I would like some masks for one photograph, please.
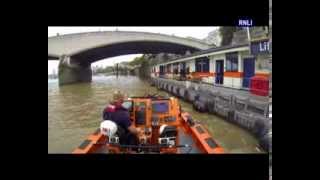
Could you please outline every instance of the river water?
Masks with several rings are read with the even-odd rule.
[[[114,76],[94,76],[91,83],[83,83],[63,86],[59,87],[57,78],[48,80],[48,153],[71,153],[87,136],[98,128],[101,121],[103,109],[112,97],[114,90],[120,90],[130,96],[141,96],[148,93],[150,94],[157,93],[161,95],[170,95],[164,91],[160,91],[156,88],[151,86],[146,82],[134,76],[120,76],[117,78]],[[205,113],[199,113],[194,110],[191,104],[180,100],[181,108],[190,113],[197,120],[204,124],[210,132],[215,140],[229,153],[258,153],[263,151],[258,148],[258,140],[245,130],[230,123],[217,116]]]

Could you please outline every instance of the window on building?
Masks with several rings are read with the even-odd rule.
[[[238,53],[230,53],[226,54],[226,71],[229,72],[238,72]]]
[[[171,73],[171,64],[168,64],[167,67],[167,68],[168,71],[166,72]]]
[[[200,57],[202,58],[197,58],[196,61],[196,72],[209,72],[209,58],[205,57]]]

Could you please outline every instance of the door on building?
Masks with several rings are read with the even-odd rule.
[[[222,60],[216,60],[216,69],[215,74],[216,72],[215,83],[218,84],[223,84],[223,79],[224,65],[224,61]]]
[[[159,71],[159,77],[163,78],[165,73],[164,70],[164,66],[161,65],[159,68],[160,73]]]
[[[184,62],[180,63],[180,76],[183,78],[187,77],[186,76],[186,64],[187,63]]]
[[[255,72],[255,59],[253,58],[244,58],[243,61],[243,87],[248,88],[250,87],[250,79],[254,76]]]

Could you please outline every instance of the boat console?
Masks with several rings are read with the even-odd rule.
[[[180,123],[178,119],[180,111],[180,107],[177,101],[173,98],[163,99],[141,98],[129,98],[125,103],[131,104],[130,113],[130,117],[132,122],[136,127],[141,129],[143,131],[139,136],[139,143],[147,145],[154,145],[173,146],[178,144],[178,127]]]

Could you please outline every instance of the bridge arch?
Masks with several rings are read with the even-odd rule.
[[[70,55],[73,63],[81,64],[92,63],[104,59],[108,58],[122,55],[137,54],[156,54],[160,53],[185,54],[187,50],[192,53],[201,50],[196,48],[190,47],[184,45],[167,42],[155,41],[132,41],[128,42],[122,42],[95,47],[88,49],[82,50]]]
[[[207,44],[200,40],[179,37],[154,33],[138,32],[116,31],[105,31],[103,32],[95,32],[71,34],[49,37],[48,38],[48,58],[56,59],[59,58],[61,65],[64,62],[68,62],[67,67],[64,63],[63,67],[70,69],[66,71],[58,71],[61,72],[67,72],[73,74],[71,79],[64,82],[69,83],[82,81],[80,77],[85,77],[85,81],[91,81],[91,78],[85,76],[91,76],[88,66],[92,63],[107,58],[121,55],[132,54],[153,54],[162,53],[185,54],[186,51],[194,52],[196,51],[208,49],[216,46]],[[71,69],[70,65],[80,65],[77,70]],[[62,77],[69,77],[68,75],[62,76],[59,75],[59,82],[64,81]],[[81,68],[86,69],[82,72],[81,73]],[[73,69],[78,66],[72,66]],[[58,65],[60,69],[62,66]],[[88,74],[84,75],[83,72]],[[67,57],[68,61],[65,61]]]

